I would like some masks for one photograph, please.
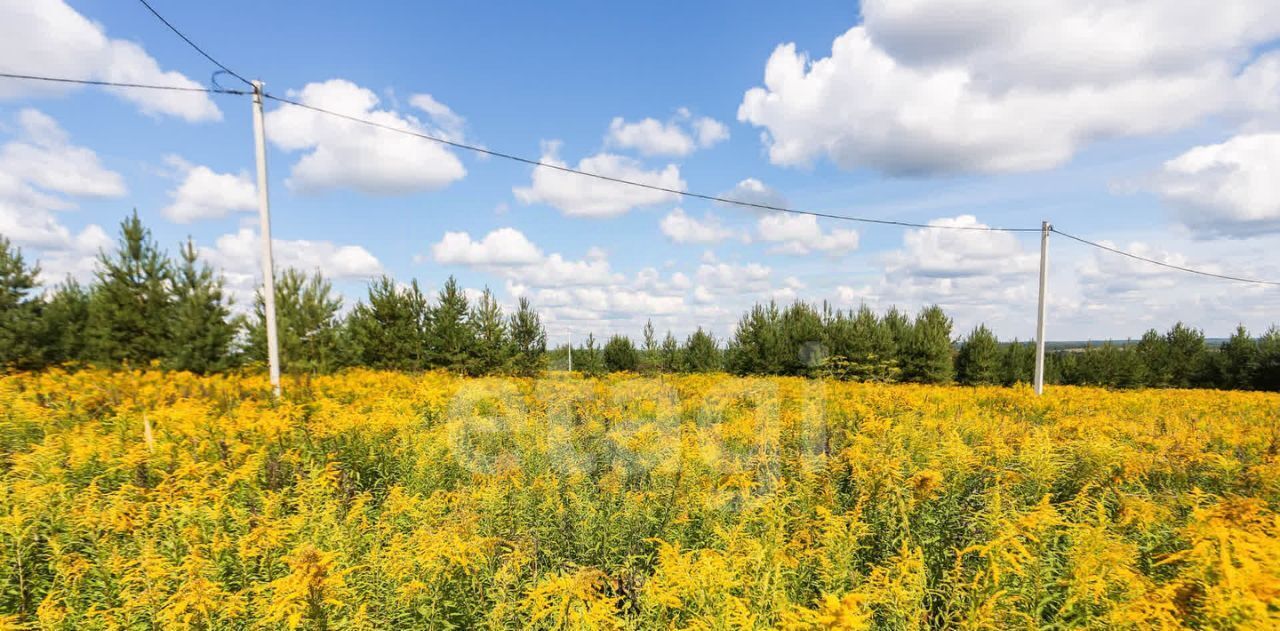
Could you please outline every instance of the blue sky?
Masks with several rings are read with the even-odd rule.
[[[1279,278],[1280,215],[1278,9],[1263,0],[1232,0],[1232,10],[1209,10],[1204,2],[1044,3],[1033,12],[1019,2],[806,3],[802,11],[776,3],[390,3],[369,7],[340,3],[156,2],[160,12],[231,69],[266,81],[269,92],[507,152],[701,192],[776,200],[807,210],[948,225],[1033,226],[1048,218],[1062,229],[1165,261],[1252,277]],[[434,289],[451,273],[471,288],[490,286],[507,305],[524,295],[545,312],[552,337],[637,331],[646,318],[681,335],[702,324],[725,337],[742,309],[758,300],[829,300],[838,307],[941,304],[956,317],[957,333],[985,320],[1003,337],[1028,337],[1033,330],[1037,236],[894,228],[763,214],[682,197],[647,196],[455,150],[269,103],[267,123],[276,262],[323,269],[352,303],[372,274],[387,273]],[[0,81],[0,231],[41,261],[48,279],[91,275],[93,253],[108,246],[120,218],[134,207],[170,249],[190,234],[244,305],[257,281],[250,103],[241,96],[190,97],[156,105],[154,93],[120,95],[97,88],[62,89]],[[1239,321],[1259,330],[1276,319],[1276,291],[1168,273],[1056,239],[1051,244],[1051,339],[1125,337],[1181,319],[1221,336]],[[207,84],[214,68],[135,2],[0,2],[0,71],[79,78]]]

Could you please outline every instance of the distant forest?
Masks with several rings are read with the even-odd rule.
[[[93,282],[86,287],[71,279],[51,288],[38,286],[39,266],[26,262],[20,249],[0,235],[0,365],[9,370],[37,370],[52,366],[100,365],[162,368],[207,373],[265,364],[265,320],[260,292],[249,315],[234,315],[221,277],[200,259],[190,240],[180,246],[177,259],[168,256],[135,214],[122,221],[116,249],[99,254]],[[880,315],[865,306],[851,311],[799,302],[788,305],[758,304],[741,316],[732,337],[722,341],[700,328],[681,341],[669,332],[660,337],[649,322],[636,340],[618,334],[601,341],[590,335],[572,349],[572,369],[588,374],[611,372],[728,372],[745,375],[789,375],[861,381],[1008,385],[1032,380],[1034,345],[1016,340],[1002,343],[983,325],[955,339],[951,319],[936,305],[911,316],[894,308]],[[570,348],[548,348],[542,318],[525,297],[507,314],[489,290],[470,301],[452,276],[432,300],[413,282],[403,285],[386,276],[370,282],[365,298],[344,314],[341,299],[322,275],[287,268],[277,275],[275,290],[282,365],[286,372],[328,372],[354,366],[410,371],[440,369],[470,375],[501,374],[533,376],[549,368],[568,368]],[[1227,340],[1210,345],[1201,331],[1177,323],[1163,333],[1151,329],[1137,341],[1070,348],[1061,344],[1046,356],[1046,382],[1128,388],[1161,387],[1280,390],[1280,330],[1274,326],[1257,338],[1241,327]]]

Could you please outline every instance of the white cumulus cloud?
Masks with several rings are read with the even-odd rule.
[[[721,193],[719,197],[736,201],[778,208],[785,208],[788,204],[787,199],[777,191],[755,178],[746,178],[737,183],[733,189]],[[728,206],[734,205],[717,202],[721,205]]]
[[[1118,4],[1062,0],[1028,3],[1017,0],[923,0],[916,2],[872,1],[863,4],[863,22],[835,39],[829,56],[814,60],[791,44],[779,45],[765,65],[764,85],[747,90],[738,110],[738,119],[762,128],[771,162],[781,165],[807,165],[824,156],[845,169],[868,167],[892,173],[1004,172],[1046,169],[1062,164],[1087,143],[1097,139],[1161,132],[1184,127],[1210,114],[1245,106],[1247,87],[1237,79],[1238,67],[1254,46],[1280,36],[1280,5],[1270,0],[1231,0],[1210,6],[1191,0],[1135,0]]]
[[[542,252],[521,232],[509,226],[492,231],[480,240],[473,240],[467,232],[446,232],[441,241],[432,246],[433,256],[436,262],[444,264],[456,264],[480,266],[503,266],[532,264],[542,260]]]
[[[516,187],[513,191],[518,200],[525,204],[545,203],[559,209],[567,216],[582,217],[607,217],[621,215],[635,208],[670,202],[679,198],[678,194],[661,190],[648,189],[567,172],[544,166],[538,166],[533,170],[531,187]],[[660,170],[648,170],[636,160],[615,154],[599,153],[579,161],[576,167],[579,171],[642,183],[672,191],[682,191],[687,187],[676,165],[670,164]],[[541,161],[547,164],[563,167],[569,166],[557,157],[559,142],[544,143]]]
[[[67,134],[54,119],[39,111],[30,108],[19,111],[17,118],[20,131],[19,139],[5,144],[0,150],[0,170],[18,179],[45,190],[79,197],[94,198],[121,197],[127,191],[123,179],[119,174],[104,167],[95,152],[87,148],[71,144]]]
[[[757,223],[758,240],[774,244],[770,251],[774,253],[802,256],[816,251],[832,255],[842,255],[856,250],[859,244],[859,234],[856,230],[841,228],[834,228],[828,231],[822,229],[815,216],[794,214],[775,213],[762,216]]]
[[[298,192],[311,193],[343,188],[379,195],[393,195],[441,189],[466,176],[466,170],[454,153],[437,143],[386,129],[381,129],[294,106],[285,104],[267,114],[265,124],[268,138],[282,150],[306,152],[292,167],[287,184]],[[433,127],[413,116],[379,108],[379,99],[372,91],[342,79],[334,79],[321,83],[312,83],[297,91],[287,92],[291,98],[305,104],[364,119],[395,129],[448,136],[459,131]],[[457,124],[456,115],[427,95],[419,95],[411,100],[413,104],[449,125]]]
[[[170,191],[171,203],[161,211],[166,217],[177,223],[189,223],[196,220],[221,218],[233,213],[251,211],[257,209],[257,187],[246,171],[234,174],[216,172],[206,166],[191,164],[177,155],[166,156],[165,162],[181,175],[182,181],[176,188]]]
[[[1246,237],[1280,230],[1280,133],[1241,134],[1219,144],[1196,147],[1165,163],[1161,171],[1153,180],[1152,189],[1174,208],[1180,220],[1198,236]]]
[[[204,87],[177,71],[166,71],[138,44],[126,40],[109,38],[101,25],[87,18],[61,0],[8,0],[0,3],[0,58],[14,63],[21,62],[23,73],[117,82],[154,84],[190,88]],[[132,103],[146,114],[173,116],[192,122],[221,120],[221,112],[207,93],[106,88],[110,92]],[[60,94],[76,89],[70,86],[18,81],[2,81],[0,85],[0,100]]]
[[[676,243],[689,243],[702,244],[717,243],[739,235],[733,230],[723,226],[715,216],[709,213],[700,219],[690,216],[682,208],[675,208],[660,221],[660,228],[663,234]]]
[[[24,109],[17,114],[17,137],[0,146],[0,233],[20,246],[39,249],[42,283],[59,282],[68,273],[82,280],[87,279],[99,249],[110,245],[110,240],[99,225],[89,224],[77,232],[66,226],[58,216],[58,212],[74,208],[76,199],[113,198],[126,194],[125,182],[119,174],[104,167],[92,150],[72,144],[68,135],[51,117],[32,109]]]
[[[650,117],[631,122],[616,116],[611,122],[606,141],[610,146],[633,149],[646,156],[662,156],[685,157],[700,148],[708,148],[729,138],[728,128],[721,122],[706,116],[693,118],[687,109],[682,108],[675,118],[664,122]]]

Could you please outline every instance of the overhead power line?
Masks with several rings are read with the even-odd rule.
[[[215,88],[180,86],[147,84],[78,79],[9,73],[0,73],[1,78],[97,86],[191,92],[240,95],[251,94],[247,91]]]
[[[1221,279],[1239,282],[1265,285],[1280,286],[1280,281],[1274,281],[1246,278],[1209,272],[1172,264],[1145,257],[1076,236],[1059,230],[1055,227],[1049,227],[1050,231],[1072,240],[1097,248],[1136,260],[1183,272]]]
[[[937,225],[894,220],[859,217],[796,209],[682,190],[595,173],[502,152],[412,130],[401,128],[303,103],[264,92],[263,97],[279,102],[376,128],[412,136],[456,148],[525,164],[634,187],[691,197],[731,205],[799,215],[805,215],[835,220],[928,229],[940,229],[994,232],[1039,232],[1041,228],[1004,228],[998,227]]]
[[[227,73],[238,79],[247,85],[252,85],[252,83],[217,60],[205,51],[168,21],[145,0],[138,0],[141,4],[161,22],[195,50],[209,61],[220,68]]]
[[[325,109],[263,92],[263,97],[279,102],[369,126],[416,137],[460,149],[531,165],[620,184],[727,204],[764,210],[836,220],[925,229],[938,229],[995,232],[1041,232],[1041,228],[1012,228],[973,226],[951,226],[841,215],[783,207],[670,188],[576,169],[476,146]],[[111,87],[239,95],[247,95],[249,91],[214,88],[173,86],[52,77],[11,73],[0,73],[1,78]],[[1205,271],[1164,262],[1135,254],[1076,236],[1051,226],[1050,231],[1080,243],[1132,259],[1177,271],[1230,281],[1273,286],[1280,286],[1280,281],[1247,278]]]

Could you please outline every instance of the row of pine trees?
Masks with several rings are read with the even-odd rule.
[[[341,299],[322,275],[287,269],[278,276],[275,289],[280,350],[284,369],[293,372],[326,372],[353,365],[398,370],[442,369],[470,375],[499,374],[534,375],[549,367],[599,374],[606,372],[729,372],[745,375],[788,375],[882,382],[1009,384],[1031,381],[1035,351],[1030,343],[1000,342],[986,326],[977,326],[959,341],[952,338],[952,320],[937,306],[926,307],[913,317],[894,308],[881,315],[864,306],[850,312],[805,303],[757,305],[742,316],[732,337],[722,342],[700,328],[681,342],[669,331],[660,341],[651,322],[645,325],[639,344],[619,334],[601,344],[590,334],[581,345],[549,349],[540,316],[523,297],[514,312],[507,315],[489,290],[472,302],[451,277],[432,301],[414,281],[404,286],[385,276],[370,283],[365,298],[343,315]],[[117,248],[99,255],[93,283],[87,288],[70,279],[44,292],[37,286],[38,266],[27,264],[20,250],[0,235],[0,365],[21,371],[77,363],[163,367],[202,374],[266,361],[265,315],[260,293],[250,316],[235,315],[222,280],[200,257],[189,239],[172,260],[134,213],[121,224]],[[1221,347],[1210,347],[1202,333],[1179,323],[1164,334],[1151,330],[1137,342],[1052,352],[1045,361],[1047,382],[1120,387],[1193,387],[1280,390],[1280,331],[1273,327],[1256,340],[1242,327]]]
[[[205,374],[267,361],[264,307],[259,293],[251,316],[235,315],[221,277],[200,261],[195,247],[188,239],[175,261],[160,248],[135,213],[122,223],[116,249],[99,254],[93,283],[87,288],[70,279],[46,292],[37,291],[38,266],[27,264],[20,250],[0,236],[0,366],[23,371],[74,363],[163,367]],[[432,303],[414,282],[404,287],[386,276],[371,283],[366,297],[343,317],[341,299],[322,275],[289,269],[277,276],[275,288],[279,346],[284,369],[296,372],[326,372],[352,365],[401,370],[445,369],[467,374],[509,373],[531,375],[543,369],[547,339],[539,316],[525,299],[509,317],[487,289],[473,305],[451,277]]]

